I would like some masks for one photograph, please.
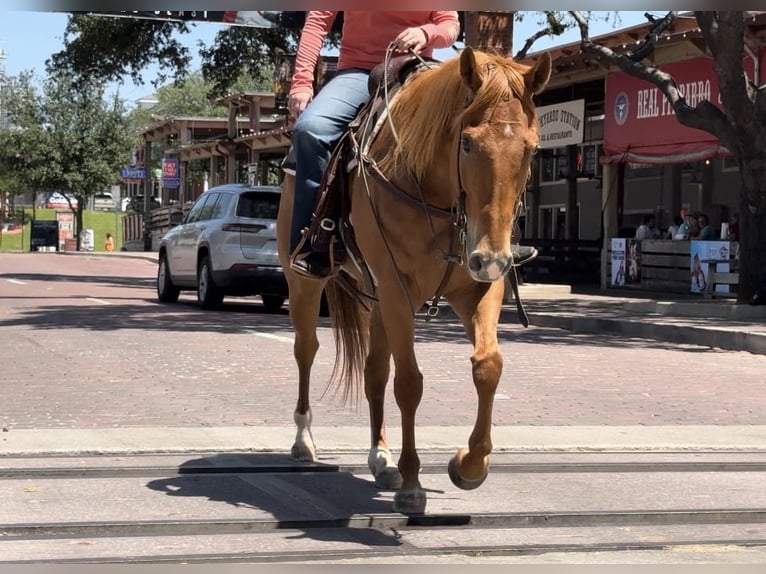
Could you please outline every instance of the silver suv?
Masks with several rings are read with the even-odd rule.
[[[279,261],[276,244],[276,224],[281,188],[274,186],[253,186],[242,184],[227,184],[209,189],[200,196],[180,223],[168,231],[161,239],[157,280],[157,295],[160,302],[176,302],[181,290],[196,290],[200,308],[208,309],[220,306],[225,295],[245,296],[259,294],[267,310],[274,311],[283,306],[287,293],[287,284]]]

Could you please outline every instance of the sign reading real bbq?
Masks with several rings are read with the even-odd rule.
[[[607,162],[675,163],[699,160],[726,152],[715,137],[708,132],[684,126],[677,120],[674,111],[662,92],[654,84],[622,72],[607,74],[606,83],[604,133],[604,155]],[[716,75],[711,58],[704,57],[691,60],[663,65],[659,69],[670,74],[689,105],[693,107],[705,99],[722,108]],[[753,78],[753,61],[747,57],[744,61],[746,73]]]

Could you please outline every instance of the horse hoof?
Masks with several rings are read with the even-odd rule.
[[[317,458],[316,453],[314,448],[304,444],[294,443],[291,449],[290,460],[298,462],[316,462]]]
[[[398,490],[401,488],[403,480],[400,473],[397,468],[389,468],[391,467],[380,470],[375,476],[375,487],[381,490]]]
[[[399,513],[408,515],[423,514],[425,511],[427,499],[425,491],[421,489],[416,490],[399,491],[394,495],[393,511]]]
[[[463,490],[472,490],[478,488],[486,479],[488,475],[488,472],[478,479],[473,481],[462,478],[459,473],[458,467],[457,456],[454,456],[450,461],[448,465],[448,473],[451,480],[454,485]]]

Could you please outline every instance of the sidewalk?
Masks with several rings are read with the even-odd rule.
[[[567,285],[525,284],[520,287],[520,294],[530,319],[530,326],[563,329],[583,333],[612,333],[617,335],[708,347],[766,355],[766,306],[753,307],[722,299],[710,300],[680,296],[627,292],[617,290],[599,291],[594,287],[587,293],[578,293]],[[61,252],[68,255],[122,257],[138,258],[156,262],[158,258],[157,252],[135,252],[124,251],[111,253],[89,252]],[[501,320],[510,323],[518,322],[515,302],[505,303]]]
[[[574,294],[568,286],[527,284],[520,287],[520,294],[530,319],[530,326],[556,328],[586,333],[608,333],[675,343],[689,344],[766,355],[766,306],[754,307],[737,303],[732,300],[713,300],[666,297],[655,299],[610,291],[603,294]],[[515,302],[504,306],[502,321],[518,322]]]

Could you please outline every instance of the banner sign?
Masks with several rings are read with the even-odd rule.
[[[180,187],[179,164],[179,160],[176,158],[164,158],[162,165],[162,177],[163,187],[167,189],[174,189]]]
[[[621,286],[641,283],[641,241],[635,239],[611,238],[611,286]]]
[[[704,293],[708,287],[710,261],[716,261],[716,272],[730,272],[730,264],[723,261],[730,261],[731,249],[729,241],[691,240],[690,249],[690,263],[691,293]],[[714,286],[716,292],[729,293],[729,284],[718,284]]]
[[[145,178],[146,174],[145,168],[129,167],[123,167],[120,172],[121,179],[126,180],[142,180]]]
[[[194,22],[208,22],[260,28],[274,28],[275,24],[264,15],[269,12],[259,11],[222,11],[193,10],[189,11],[115,11],[93,12],[71,12],[75,14],[90,14],[98,16],[104,16],[171,21]]]
[[[606,79],[604,138],[603,147],[607,162],[673,163],[697,161],[716,155],[728,153],[713,135],[705,131],[684,126],[677,120],[673,108],[659,88],[649,81],[640,79],[623,72],[609,73]],[[662,65],[658,67],[673,77],[687,103],[693,107],[706,100],[721,108],[722,104],[712,58],[703,57],[696,59]],[[744,62],[746,74],[753,78],[753,59],[746,58]]]
[[[540,126],[539,139],[539,146],[544,149],[561,147],[572,144],[580,144],[583,140],[585,117],[585,99],[580,99],[551,105],[536,107]]]

